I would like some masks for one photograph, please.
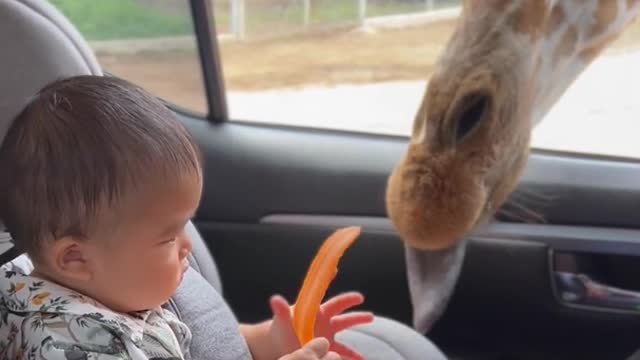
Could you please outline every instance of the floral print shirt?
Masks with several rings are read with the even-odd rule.
[[[186,359],[191,337],[189,329],[167,310],[160,308],[128,314],[118,313],[111,311],[95,301],[74,291],[51,282],[28,275],[30,263],[23,256],[0,268],[0,360],[34,359],[61,360],[91,359],[102,360],[129,359]]]

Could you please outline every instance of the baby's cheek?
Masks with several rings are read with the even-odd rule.
[[[144,269],[140,269],[137,281],[138,290],[140,299],[144,299],[145,305],[150,307],[159,305],[165,302],[173,293],[175,289],[175,276],[170,264],[161,260],[148,263],[148,266]]]
[[[179,256],[176,252],[172,252],[168,254],[163,254],[162,258],[157,260],[157,269],[154,274],[157,282],[169,287],[174,286],[176,281],[180,278],[182,267],[182,263]]]

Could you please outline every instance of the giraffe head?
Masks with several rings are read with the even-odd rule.
[[[416,116],[409,147],[389,178],[386,197],[388,213],[400,236],[408,245],[419,249],[434,250],[452,246],[479,223],[488,220],[504,202],[515,187],[527,160],[531,130],[581,72],[608,44],[614,40],[640,11],[640,0],[466,0],[456,28],[438,62]]]

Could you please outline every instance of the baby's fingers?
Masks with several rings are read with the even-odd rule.
[[[330,344],[328,340],[324,338],[316,338],[310,342],[302,348],[292,353],[280,358],[279,360],[341,360],[341,356],[336,353],[329,350]]]
[[[363,360],[363,359],[362,355],[357,352],[338,342],[334,342],[332,345],[330,350],[340,355],[339,356],[338,358],[339,360],[343,359],[348,360]]]
[[[271,309],[276,319],[285,323],[291,323],[291,313],[289,305],[283,297],[279,295],[274,295],[270,300]]]
[[[371,323],[374,319],[374,315],[370,312],[352,312],[332,317],[330,321],[331,326],[332,330],[336,333],[355,326],[367,324]]]
[[[345,311],[350,308],[360,305],[364,302],[364,297],[361,293],[353,291],[353,292],[344,293],[336,296],[330,299],[321,305],[321,312],[327,316],[331,316],[339,314]]]
[[[324,359],[324,357],[329,351],[330,344],[328,340],[324,338],[316,338],[308,343],[301,349],[299,351],[315,355],[318,359]]]
[[[329,353],[320,359],[323,360],[342,360],[342,357],[338,354],[334,352],[329,352]]]

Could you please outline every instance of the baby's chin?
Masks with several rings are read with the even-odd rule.
[[[172,284],[165,284],[163,291],[158,291],[156,296],[152,298],[149,297],[149,292],[141,292],[137,298],[142,301],[135,304],[129,303],[129,308],[135,308],[124,313],[133,312],[140,312],[159,308],[166,304],[173,295],[180,285],[187,270],[181,270],[176,277]]]
[[[123,313],[141,312],[153,309],[157,309],[167,303],[174,294],[182,282],[186,273],[189,268],[189,262],[185,260],[177,265],[176,263],[170,271],[165,270],[163,274],[145,274],[148,276],[137,279],[141,284],[128,281],[118,294],[104,294],[106,297],[117,296],[117,298],[110,298],[111,301],[104,304],[108,308]]]
[[[160,308],[167,303],[177,288],[179,286],[175,286],[174,291],[170,295],[166,296],[159,297],[154,299],[147,299],[150,301],[145,301],[144,303],[140,303],[136,304],[135,309],[129,310],[124,313],[133,312],[141,312]]]

